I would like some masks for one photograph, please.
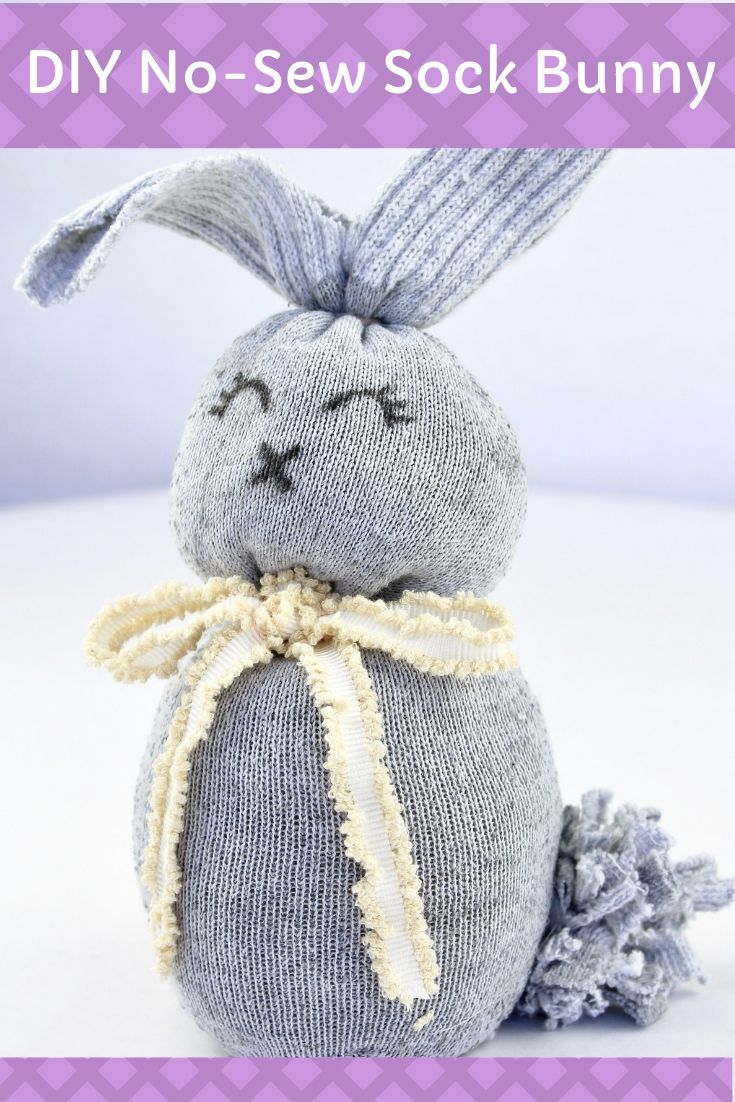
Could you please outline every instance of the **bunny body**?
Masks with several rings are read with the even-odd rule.
[[[440,963],[439,995],[407,1012],[400,1003],[383,998],[362,941],[363,932],[351,889],[361,872],[347,856],[326,781],[324,729],[299,664],[285,658],[246,672],[221,696],[210,737],[195,758],[180,857],[183,879],[180,913],[182,937],[175,973],[184,1000],[201,1026],[217,1037],[228,1053],[247,1056],[460,1055],[488,1036],[511,1011],[524,986],[548,914],[560,824],[560,799],[541,714],[520,671],[463,680],[425,675],[380,653],[367,653],[364,660],[379,699],[389,750],[389,766],[406,818],[423,887],[424,909]],[[136,800],[136,850],[139,863],[144,850],[152,763],[160,750],[181,690],[181,678],[172,683],[162,702],[142,768]],[[413,1026],[429,1007],[435,1010],[433,1021],[418,1032]]]
[[[560,822],[560,799],[541,714],[519,670],[469,679],[431,676],[376,651],[363,658],[379,701],[388,752],[388,768],[405,816],[421,883],[425,914],[440,965],[439,995],[410,1009],[383,997],[368,958],[352,889],[361,871],[347,855],[329,789],[324,726],[300,666],[286,657],[244,673],[221,695],[208,741],[196,753],[179,856],[183,879],[176,978],[195,1017],[233,1053],[251,1055],[460,1054],[490,1034],[510,1012],[523,987],[548,911]],[[443,593],[494,586],[510,559],[524,513],[527,480],[514,435],[504,416],[439,340],[408,327],[391,327],[318,311],[289,311],[270,319],[234,343],[206,380],[191,412],[176,463],[171,498],[173,524],[184,558],[204,577],[236,574],[252,581],[297,563],[341,592],[393,598],[407,588]],[[142,771],[136,811],[138,860],[143,859],[152,770],[181,693],[181,675],[162,705]],[[435,1018],[420,1032],[413,1025],[430,1009]],[[274,459],[262,477],[264,448]]]

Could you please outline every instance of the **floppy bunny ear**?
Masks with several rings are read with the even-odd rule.
[[[561,149],[473,150],[428,150],[411,159],[369,212],[348,230],[345,257],[349,276],[345,291],[345,308],[354,314],[422,327],[438,320],[477,288],[503,264],[536,242],[565,212],[606,155],[606,151]]]
[[[260,159],[247,154],[239,153],[216,157],[208,157],[154,171],[85,206],[58,223],[29,256],[15,285],[43,307],[68,299],[91,283],[121,233],[136,221],[151,222],[207,242],[224,251],[296,305],[339,311],[343,296],[342,249],[347,222]]]

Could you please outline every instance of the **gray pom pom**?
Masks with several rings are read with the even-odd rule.
[[[674,863],[669,852],[673,841],[659,826],[659,812],[625,805],[608,817],[611,794],[594,790],[583,797],[581,807],[565,807],[550,920],[525,991],[516,1009],[519,1014],[545,1017],[547,1028],[568,1024],[584,1016],[597,1017],[610,1007],[622,1010],[642,1026],[653,1023],[664,1013],[669,997],[678,983],[695,978],[703,982],[686,937],[686,924],[696,911],[717,910],[731,902],[735,894],[735,883],[719,879],[714,861],[706,855]]]

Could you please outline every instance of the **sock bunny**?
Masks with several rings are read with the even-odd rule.
[[[65,300],[91,282],[123,229],[139,220],[169,227],[222,248],[294,304],[234,342],[205,381],[184,432],[173,476],[170,515],[181,553],[205,585],[170,585],[112,604],[90,628],[89,656],[122,680],[170,677],[141,770],[135,813],[136,852],[162,970],[172,970],[196,1019],[234,1055],[459,1055],[490,1035],[515,1007],[556,1024],[618,1005],[642,1022],[658,1016],[674,983],[694,971],[680,928],[691,911],[724,904],[731,892],[706,861],[672,865],[653,813],[624,809],[610,822],[600,794],[563,811],[542,715],[514,659],[508,615],[486,598],[509,565],[525,512],[526,476],[515,437],[505,417],[442,343],[424,330],[552,227],[605,156],[594,150],[441,151],[414,156],[367,214],[353,221],[335,213],[247,153],[205,158],[150,174],[70,215],[30,254],[19,285],[42,306]]]

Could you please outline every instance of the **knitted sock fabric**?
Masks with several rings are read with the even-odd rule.
[[[89,285],[122,232],[139,220],[164,226],[222,249],[294,305],[235,341],[205,381],[184,432],[172,480],[171,519],[182,555],[201,577],[238,575],[251,581],[298,566],[339,593],[391,599],[407,590],[490,592],[506,571],[524,520],[527,481],[514,434],[500,410],[438,340],[423,331],[536,241],[563,215],[605,156],[600,150],[430,150],[413,157],[366,214],[353,220],[333,211],[249,153],[202,159],[148,174],[69,216],[30,254],[18,285],[42,306],[62,301]],[[209,738],[195,749],[177,860],[182,871],[176,977],[195,1018],[233,1054],[264,1056],[459,1055],[492,1033],[526,989],[524,1007],[570,1020],[584,1001],[589,976],[577,966],[569,982],[583,991],[569,998],[543,950],[533,964],[549,916],[561,822],[557,782],[540,712],[519,670],[465,678],[427,673],[370,649],[363,656],[385,727],[386,767],[398,796],[420,880],[423,911],[440,966],[439,993],[409,1008],[382,994],[370,960],[353,891],[361,871],[347,853],[325,774],[326,730],[301,666],[280,652],[267,666],[244,670],[219,696]],[[141,861],[153,767],[183,688],[180,668],[161,705],[137,787],[136,858]],[[584,869],[592,831],[581,831],[579,866]]]
[[[459,1055],[490,1034],[510,1012],[523,987],[548,911],[559,828],[560,798],[541,716],[520,673],[462,681],[425,675],[371,652],[364,657],[384,716],[391,775],[405,814],[441,972],[440,997],[412,1013],[382,998],[364,946],[352,889],[360,870],[347,858],[324,775],[324,730],[300,668],[287,661],[244,675],[219,703],[215,728],[196,764],[181,852],[185,881],[180,910],[183,935],[176,976],[193,1015],[232,1053],[247,1055]],[[439,341],[410,327],[386,327],[323,312],[292,311],[271,319],[234,344],[201,389],[182,442],[172,487],[172,520],[184,557],[204,576],[237,572],[253,580],[298,560],[315,577],[330,578],[342,592],[391,595],[407,588],[449,593],[459,588],[487,590],[503,575],[525,514],[526,478],[514,435],[503,415]],[[291,486],[281,489],[274,473],[260,480],[264,444],[272,456],[292,456],[276,470]],[[151,757],[140,781],[137,836],[142,851]],[[171,714],[164,708],[152,740],[159,748]],[[435,1019],[419,1033],[412,1027],[430,1004]]]
[[[439,996],[410,1011],[382,997],[362,941],[363,933],[351,889],[361,873],[348,858],[325,780],[323,727],[300,666],[286,660],[246,672],[221,699],[211,736],[195,760],[180,856],[185,875],[180,910],[182,937],[175,974],[184,1000],[198,1022],[234,1056],[460,1055],[487,1037],[511,1011],[524,986],[548,914],[562,809],[542,716],[520,672],[462,681],[425,675],[380,654],[367,653],[364,660],[380,702],[394,783],[404,811],[421,879],[426,920],[434,937],[441,975]],[[138,784],[135,823],[137,860],[143,857],[152,762],[162,743],[181,688],[175,681],[162,703]],[[413,1025],[431,1004],[434,1019],[418,1033]]]
[[[331,581],[341,592],[390,595],[405,589],[433,590],[446,595],[460,588],[485,593],[500,579],[510,560],[525,512],[526,477],[515,437],[503,414],[438,340],[411,327],[389,327],[317,311],[290,311],[272,318],[235,343],[205,382],[189,418],[175,467],[171,500],[172,524],[185,559],[202,576],[240,574],[256,583],[263,574],[302,564],[311,576]]]
[[[62,220],[30,254],[16,285],[42,306],[64,301],[94,280],[120,235],[136,221],[147,221],[205,241],[224,251],[295,305],[424,327],[447,313],[507,261],[537,241],[566,211],[607,154],[603,150],[428,150],[413,157],[366,214],[352,221],[329,208],[259,158],[243,153],[204,158],[152,172],[97,200]]]

